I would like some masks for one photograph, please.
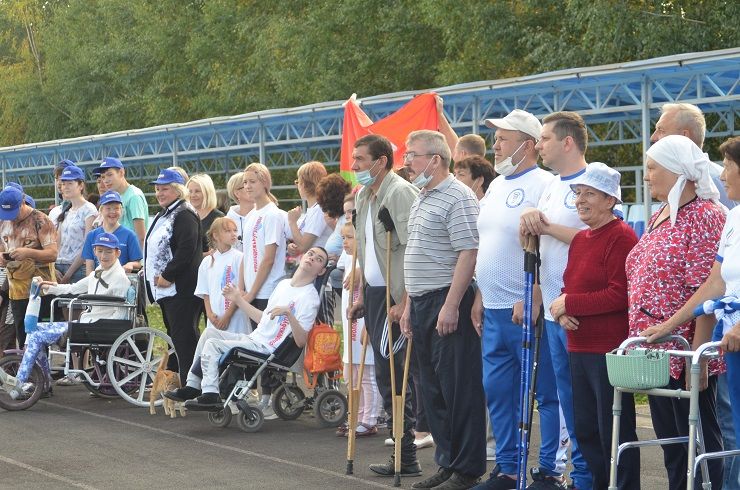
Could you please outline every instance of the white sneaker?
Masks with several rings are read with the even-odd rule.
[[[0,386],[3,390],[8,391],[16,387],[18,383],[16,378],[10,375],[1,368],[0,369]]]
[[[81,382],[80,378],[74,374],[70,374],[56,381],[56,386],[72,386],[80,384]]]
[[[275,413],[273,408],[271,407],[273,406],[268,406],[264,409],[263,410],[264,420],[275,420],[279,418],[279,416]]]
[[[434,446],[434,441],[432,436],[431,433],[426,436],[420,439],[415,439],[414,441],[414,445],[415,445],[417,449],[432,447]]]
[[[393,438],[387,438],[384,442],[384,446],[394,447],[395,445]]]

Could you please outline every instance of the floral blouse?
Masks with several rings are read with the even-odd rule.
[[[672,227],[669,219],[655,223],[663,207],[650,218],[646,232],[627,257],[626,268],[628,283],[630,337],[635,337],[648,327],[661,323],[676,313],[705,281],[708,277],[715,259],[721,234],[726,218],[724,209],[710,200],[696,198],[679,209],[676,222]],[[682,336],[692,343],[696,324],[692,321],[681,325],[673,333]],[[685,367],[685,358],[671,357],[671,376],[677,380]],[[709,363],[709,374],[717,374],[725,371],[724,361],[716,360]],[[680,349],[677,343],[660,344],[661,348]]]

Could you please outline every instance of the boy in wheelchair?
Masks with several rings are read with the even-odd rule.
[[[40,281],[39,286],[45,294],[61,295],[66,294],[89,294],[126,297],[131,283],[119,261],[120,251],[119,241],[115,235],[107,233],[100,233],[93,243],[94,252],[100,264],[93,273],[73,284],[59,284],[48,281]],[[28,331],[27,344],[16,378],[11,377],[0,368],[0,388],[20,397],[32,391],[34,387],[27,381],[34,364],[38,360],[45,375],[50,378],[50,370],[45,349],[64,335],[68,329],[68,322],[39,322],[34,331]],[[124,319],[127,313],[125,309],[114,306],[94,306],[80,316],[79,322],[91,323],[101,319]]]
[[[224,288],[224,296],[246,312],[249,317],[260,324],[251,334],[237,334],[215,329],[206,329],[200,337],[195,355],[195,360],[188,374],[185,387],[165,393],[164,396],[175,401],[185,401],[186,408],[194,410],[210,410],[221,405],[219,393],[219,359],[222,354],[235,347],[241,347],[260,353],[271,355],[292,332],[294,342],[299,348],[305,346],[320,304],[319,296],[314,284],[317,277],[324,273],[328,260],[328,253],[322,247],[312,247],[303,256],[297,269],[292,278],[280,281],[270,297],[264,312],[247,303],[240,291],[231,285]],[[202,370],[202,379],[198,372]]]

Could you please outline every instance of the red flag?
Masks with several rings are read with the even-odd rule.
[[[355,183],[354,174],[351,170],[352,156],[355,140],[369,134],[376,134],[384,136],[390,140],[394,148],[394,169],[403,166],[403,154],[405,150],[405,141],[410,132],[421,129],[438,130],[438,117],[435,93],[428,93],[417,96],[397,111],[374,123],[370,119],[358,105],[354,94],[345,104],[340,165],[341,174],[351,182]]]

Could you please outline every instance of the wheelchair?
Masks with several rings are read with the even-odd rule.
[[[31,391],[19,395],[0,390],[0,408],[13,411],[27,409],[34,405],[42,395],[51,389],[52,371],[61,372],[65,375],[74,374],[82,378],[82,383],[92,394],[104,398],[120,397],[134,405],[144,407],[150,405],[145,396],[147,388],[153,380],[164,352],[174,355],[174,347],[170,337],[163,332],[149,327],[138,312],[143,310],[144,295],[140,294],[143,280],[139,274],[128,274],[131,285],[126,298],[114,296],[82,294],[76,297],[58,297],[53,300],[51,321],[55,321],[53,312],[58,309],[66,309],[71,320],[80,312],[95,306],[112,306],[127,309],[126,319],[102,319],[89,323],[85,323],[69,320],[67,333],[59,340],[59,345],[67,344],[63,350],[50,346],[47,354],[50,372],[45,372],[38,360],[33,367],[28,380],[34,386]],[[11,376],[16,376],[24,351],[16,349],[6,351],[0,361],[0,367]],[[72,359],[76,355],[80,360],[80,366],[74,369]],[[61,367],[54,368],[55,362],[62,358]],[[161,405],[163,400],[158,400],[156,405]]]

